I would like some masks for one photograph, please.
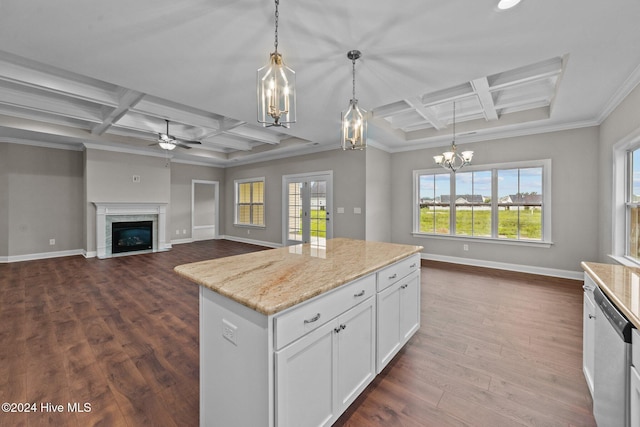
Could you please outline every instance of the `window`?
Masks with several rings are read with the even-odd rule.
[[[626,201],[627,245],[626,255],[635,261],[640,263],[640,147],[628,152],[627,157],[627,187]]]
[[[235,180],[235,190],[236,205],[235,220],[236,225],[261,226],[265,226],[264,209],[264,178],[257,178],[245,180]]]
[[[415,193],[414,234],[492,239],[503,241],[536,242],[550,243],[550,182],[551,164],[550,160],[523,162],[496,165],[467,167],[462,171],[452,174],[441,169],[434,170],[414,171],[416,189]],[[640,197],[638,211],[640,217]],[[638,163],[640,169],[640,152]]]

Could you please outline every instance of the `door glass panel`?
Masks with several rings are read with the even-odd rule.
[[[327,198],[326,189],[326,181],[309,181],[310,189],[310,243],[315,246],[326,246],[326,202]]]
[[[290,182],[288,185],[288,240],[295,242],[302,242],[302,217],[303,213],[302,198],[302,194],[303,182]]]

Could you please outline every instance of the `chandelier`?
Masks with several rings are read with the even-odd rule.
[[[470,164],[473,156],[473,151],[464,151],[460,154],[457,153],[457,148],[455,142],[455,100],[453,103],[453,137],[451,145],[451,150],[443,153],[442,155],[437,155],[433,157],[436,164],[450,170],[454,173],[461,168]]]
[[[275,0],[275,40],[274,44],[275,50],[270,55],[269,64],[257,70],[257,121],[265,127],[280,126],[288,128],[290,124],[296,122],[295,72],[284,64],[282,56],[278,51],[278,26],[279,14],[278,10],[279,0]]]
[[[347,53],[347,57],[352,61],[353,77],[353,88],[352,97],[346,111],[342,113],[342,127],[341,146],[343,150],[353,150],[357,149],[361,150],[366,147],[366,136],[367,130],[366,111],[357,106],[358,101],[355,95],[355,61],[361,57],[361,52],[358,50],[352,50]]]

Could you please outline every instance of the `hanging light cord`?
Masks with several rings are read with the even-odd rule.
[[[274,40],[275,53],[277,53],[278,49],[278,27],[279,13],[278,8],[279,4],[279,0],[275,0],[275,42]]]
[[[452,145],[455,146],[455,138],[456,132],[455,134],[456,114],[456,104],[454,100],[453,105],[453,136]]]
[[[356,90],[355,71],[355,67],[356,59],[353,59],[352,62],[352,66],[353,72],[352,76],[353,76],[352,80],[353,90],[353,97],[352,97],[355,101],[356,97]]]

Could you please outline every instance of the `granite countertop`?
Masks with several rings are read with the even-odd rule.
[[[582,262],[581,266],[600,288],[636,328],[640,329],[640,268],[636,268],[619,265],[587,262]]]
[[[417,246],[338,238],[327,240],[326,249],[308,244],[297,245],[204,261],[177,266],[174,270],[180,275],[265,315],[272,315],[372,272],[421,251],[423,246]]]

